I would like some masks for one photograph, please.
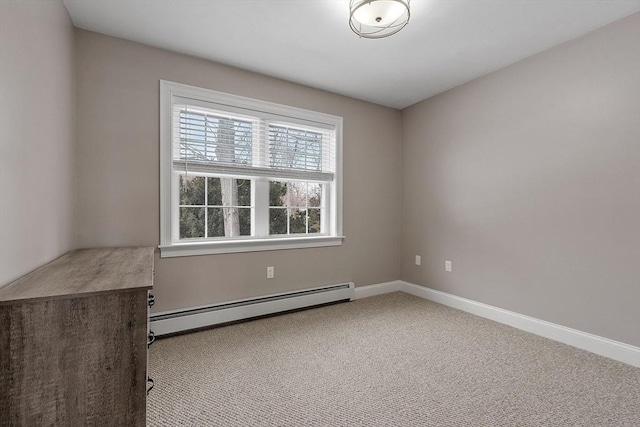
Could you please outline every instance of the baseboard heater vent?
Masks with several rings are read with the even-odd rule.
[[[195,329],[287,311],[335,302],[352,300],[354,295],[354,283],[349,283],[340,284],[258,297],[211,305],[157,313],[150,316],[151,328],[157,336],[172,334]]]

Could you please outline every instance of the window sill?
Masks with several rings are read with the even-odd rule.
[[[345,236],[320,236],[318,237],[304,237],[288,238],[266,239],[240,240],[234,241],[177,243],[169,245],[159,245],[161,258],[204,255],[215,254],[236,253],[275,250],[296,249],[333,246],[340,246]]]

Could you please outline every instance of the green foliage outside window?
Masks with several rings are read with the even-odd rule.
[[[179,219],[180,239],[227,237],[251,235],[252,207],[251,180],[187,175],[180,175],[179,182],[180,215]],[[269,181],[269,235],[321,233],[321,185],[316,183],[277,181]],[[233,231],[229,226],[231,221],[236,221],[237,230]],[[229,201],[225,203],[225,190]]]
[[[269,219],[270,235],[281,234],[294,234],[317,233],[321,232],[321,216],[320,212],[321,200],[321,185],[313,183],[271,181],[269,195],[270,200]],[[287,218],[289,223],[287,228]]]
[[[207,212],[207,237],[225,237],[225,217],[228,218],[232,215],[237,214],[239,226],[239,235],[244,236],[251,235],[251,180],[245,179],[236,179],[213,177],[189,176],[180,175],[180,239],[205,238],[205,208]],[[232,206],[223,204],[222,183],[231,186],[228,190],[237,195],[237,202]],[[205,179],[206,181],[206,198],[205,195]]]

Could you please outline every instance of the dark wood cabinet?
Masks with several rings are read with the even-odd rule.
[[[0,425],[30,426],[49,425],[64,426],[95,425],[144,426],[146,421],[147,357],[148,323],[148,294],[153,282],[153,248],[99,248],[73,251],[12,283],[0,289]]]

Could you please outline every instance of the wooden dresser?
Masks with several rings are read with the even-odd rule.
[[[154,249],[145,247],[85,249],[73,251],[0,289],[0,426],[145,426],[146,420],[147,356],[149,291],[152,287]]]

